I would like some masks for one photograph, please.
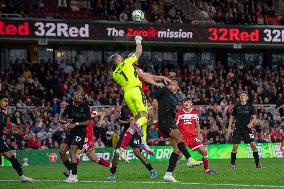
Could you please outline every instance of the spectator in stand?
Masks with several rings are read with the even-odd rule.
[[[67,0],[58,0],[58,2],[57,7],[60,8],[67,8]]]
[[[41,142],[36,138],[36,134],[34,133],[32,133],[28,141],[28,148],[37,149],[41,147]]]
[[[77,0],[70,0],[69,4],[69,8],[70,7],[72,11],[80,11],[80,2]]]
[[[102,142],[101,138],[97,138],[97,139],[94,144],[94,147],[97,148],[105,148],[106,147],[104,143]]]
[[[112,128],[113,127],[109,126],[107,127],[106,138],[106,145],[111,146],[112,142],[113,135],[115,134],[115,133]]]

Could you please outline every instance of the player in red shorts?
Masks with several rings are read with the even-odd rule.
[[[79,157],[81,153],[86,153],[86,154],[91,161],[92,161],[108,168],[112,168],[112,164],[104,159],[100,157],[97,157],[96,152],[95,154],[94,143],[95,139],[93,131],[94,119],[97,116],[101,117],[100,118],[97,127],[101,127],[103,121],[105,116],[105,112],[99,112],[92,110],[91,111],[91,119],[89,124],[87,125],[86,130],[86,134],[84,142],[83,149],[81,150],[77,150],[77,159],[79,164]],[[67,177],[69,176],[69,173],[64,172],[66,173],[62,173]]]
[[[217,174],[215,170],[210,170],[209,167],[207,152],[202,143],[200,140],[200,128],[198,112],[197,110],[193,108],[192,100],[190,98],[186,98],[183,102],[183,110],[180,110],[176,115],[176,119],[177,125],[184,138],[184,144],[189,147],[193,150],[197,150],[203,157],[202,159],[205,173],[213,174]]]

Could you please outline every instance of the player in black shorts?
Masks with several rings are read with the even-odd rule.
[[[232,138],[233,138],[233,146],[231,154],[231,165],[230,165],[232,169],[236,168],[235,160],[236,162],[236,155],[238,147],[238,143],[239,145],[243,139],[246,144],[249,143],[253,151],[253,155],[255,160],[256,168],[262,168],[262,167],[259,161],[259,156],[254,138],[254,136],[252,132],[252,128],[253,128],[256,121],[256,112],[252,104],[248,103],[248,95],[246,91],[242,91],[239,95],[240,99],[240,104],[235,105],[232,111],[232,113],[229,120],[228,133],[231,134],[232,132],[232,126],[235,119],[235,126]]]
[[[8,146],[3,139],[3,131],[6,126],[7,118],[7,116],[5,112],[7,112],[8,102],[8,97],[3,94],[0,94],[0,109],[1,107],[0,116],[0,159],[3,154],[9,161],[10,161],[13,167],[17,172],[20,178],[20,181],[25,183],[26,182],[33,182],[34,180],[25,176],[23,173],[23,172],[22,168],[20,164],[13,154]]]
[[[173,151],[170,157],[167,171],[164,177],[164,180],[170,182],[177,182],[175,178],[174,178],[172,174],[176,166],[179,157],[180,151],[184,155],[188,162],[192,160],[191,156],[187,150],[184,143],[182,135],[179,130],[176,124],[176,108],[178,101],[176,94],[178,90],[179,86],[178,85],[178,81],[173,79],[166,87],[159,88],[152,92],[153,105],[158,103],[158,126],[160,134],[165,138],[169,139],[173,147]]]
[[[136,131],[135,133],[132,137],[131,141],[129,142],[129,146],[133,148],[133,152],[136,157],[142,162],[149,171],[150,175],[150,178],[155,178],[157,177],[157,173],[153,168],[149,161],[147,160],[145,156],[141,154],[140,144],[141,142],[141,138]],[[130,126],[131,123],[130,112],[129,108],[125,105],[123,105],[121,109],[121,116],[119,122],[121,126],[124,126],[123,130],[120,135],[118,143],[116,144],[116,148],[114,149],[118,149],[120,146],[124,135],[127,130]],[[119,156],[119,154],[115,152],[112,161],[112,167],[110,170],[111,174],[106,178],[109,180],[113,180],[115,179],[115,175],[117,168]],[[133,117],[132,123],[133,122],[135,121]]]
[[[60,117],[59,122],[64,125],[66,137],[62,142],[60,146],[60,156],[62,161],[65,166],[71,173],[68,178],[63,182],[67,183],[74,183],[78,182],[77,175],[77,162],[76,153],[78,149],[82,149],[86,133],[86,127],[89,123],[91,118],[89,105],[83,102],[83,96],[81,91],[76,91],[73,96],[73,103],[67,106]],[[68,157],[66,153],[68,149],[71,155],[71,164]]]

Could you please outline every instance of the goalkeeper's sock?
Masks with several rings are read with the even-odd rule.
[[[133,136],[134,132],[131,128],[129,128],[124,135],[120,148],[121,148],[125,149],[128,145],[131,139],[132,139],[132,134]]]
[[[188,151],[185,146],[184,142],[181,142],[177,144],[178,148],[183,154],[187,160],[191,157],[190,153]]]
[[[237,153],[231,152],[231,164],[234,165],[235,165],[236,159],[236,154]]]
[[[253,153],[253,154],[255,161],[256,166],[259,166],[259,156],[258,151],[254,152]]]

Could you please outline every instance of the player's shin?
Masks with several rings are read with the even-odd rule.
[[[110,162],[109,162],[102,158],[98,158],[97,160],[98,164],[99,164],[105,167],[111,168],[112,167]]]
[[[141,137],[141,141],[144,143],[148,143],[146,142],[147,138],[147,123],[143,125],[142,126],[143,137]]]
[[[232,152],[231,155],[231,165],[235,165],[236,159],[236,153]]]
[[[16,159],[14,155],[13,155],[9,158],[8,159],[11,163],[13,167],[17,172],[19,176],[22,176],[23,174],[22,168],[20,164],[17,159]]]
[[[256,166],[259,166],[260,162],[259,164],[259,156],[258,151],[254,152],[253,153],[253,154]]]
[[[133,129],[129,128],[124,135],[120,148],[121,148],[125,149],[129,143],[132,137],[132,136],[134,133]]]
[[[203,162],[204,169],[205,171],[209,169],[209,165],[208,156],[203,156],[202,160]]]
[[[179,155],[173,152],[172,153],[170,157],[169,162],[169,163],[168,167],[167,172],[166,174],[170,176],[172,175],[172,173],[174,170],[176,166],[179,156]]]
[[[141,117],[137,119],[137,122],[140,128],[137,128],[138,135],[139,134],[142,138],[142,142],[143,140],[143,136],[146,142],[147,132],[147,122],[148,122],[146,117]]]
[[[177,144],[178,148],[183,154],[187,160],[191,157],[190,153],[188,151],[185,146],[184,142],[181,142]]]

